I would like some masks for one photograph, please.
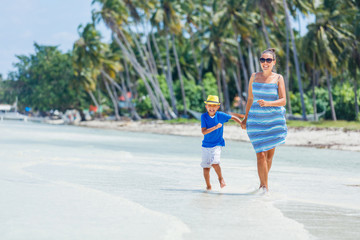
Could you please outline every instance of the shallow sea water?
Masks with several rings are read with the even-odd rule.
[[[0,239],[160,239],[349,239],[360,239],[360,187],[356,187],[360,182],[360,152],[354,152],[283,146],[277,148],[269,179],[270,192],[265,194],[261,192],[254,192],[258,186],[255,154],[250,143],[227,141],[222,153],[222,171],[228,187],[220,189],[215,172],[211,170],[211,180],[214,191],[204,191],[205,186],[200,165],[201,153],[201,138],[125,132],[119,131],[5,121],[0,123],[0,210]],[[239,129],[239,134],[247,134]]]

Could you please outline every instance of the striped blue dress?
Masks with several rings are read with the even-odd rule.
[[[247,133],[254,148],[257,153],[267,151],[274,148],[279,145],[285,143],[285,138],[287,134],[287,129],[285,115],[286,111],[284,107],[262,107],[256,102],[261,99],[268,101],[274,101],[279,99],[278,92],[278,87],[277,83],[263,83],[253,82],[252,87],[253,99],[253,103],[249,111],[247,121],[246,123]]]

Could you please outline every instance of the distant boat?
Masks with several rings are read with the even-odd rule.
[[[25,115],[21,114],[17,112],[17,103],[18,101],[16,97],[16,100],[13,105],[7,104],[0,104],[0,119],[1,121],[6,120],[20,120],[27,121],[28,117]]]
[[[1,121],[6,120],[18,120],[27,121],[28,119],[29,118],[25,115],[21,114],[17,112],[0,112],[0,119]]]

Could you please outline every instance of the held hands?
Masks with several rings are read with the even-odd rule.
[[[241,128],[245,130],[246,128],[246,123],[247,119],[246,118],[242,120],[241,124]]]
[[[268,106],[267,105],[267,101],[265,101],[262,99],[260,100],[258,100],[257,103],[262,107]]]

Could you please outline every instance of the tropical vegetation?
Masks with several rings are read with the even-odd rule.
[[[142,118],[175,119],[204,111],[203,101],[209,93],[220,95],[223,111],[243,112],[247,94],[249,76],[260,69],[258,57],[265,48],[272,47],[277,50],[277,72],[283,75],[286,82],[288,114],[304,119],[319,119],[318,112],[326,119],[359,120],[360,32],[360,0],[315,0],[221,0],[93,0],[94,9],[90,23],[78,27],[79,37],[75,42],[71,51],[63,53],[54,46],[42,46],[35,44],[35,54],[18,56],[18,61],[14,64],[16,70],[0,81],[0,102],[13,102],[18,97],[19,110],[29,106],[40,111],[74,108],[83,110],[94,104],[100,110],[104,105],[110,108],[109,113],[120,119],[125,116],[138,120]],[[291,24],[303,15],[315,17],[315,21],[309,24],[305,35],[300,35]],[[112,42],[104,42],[97,27],[101,21],[112,31]]]

